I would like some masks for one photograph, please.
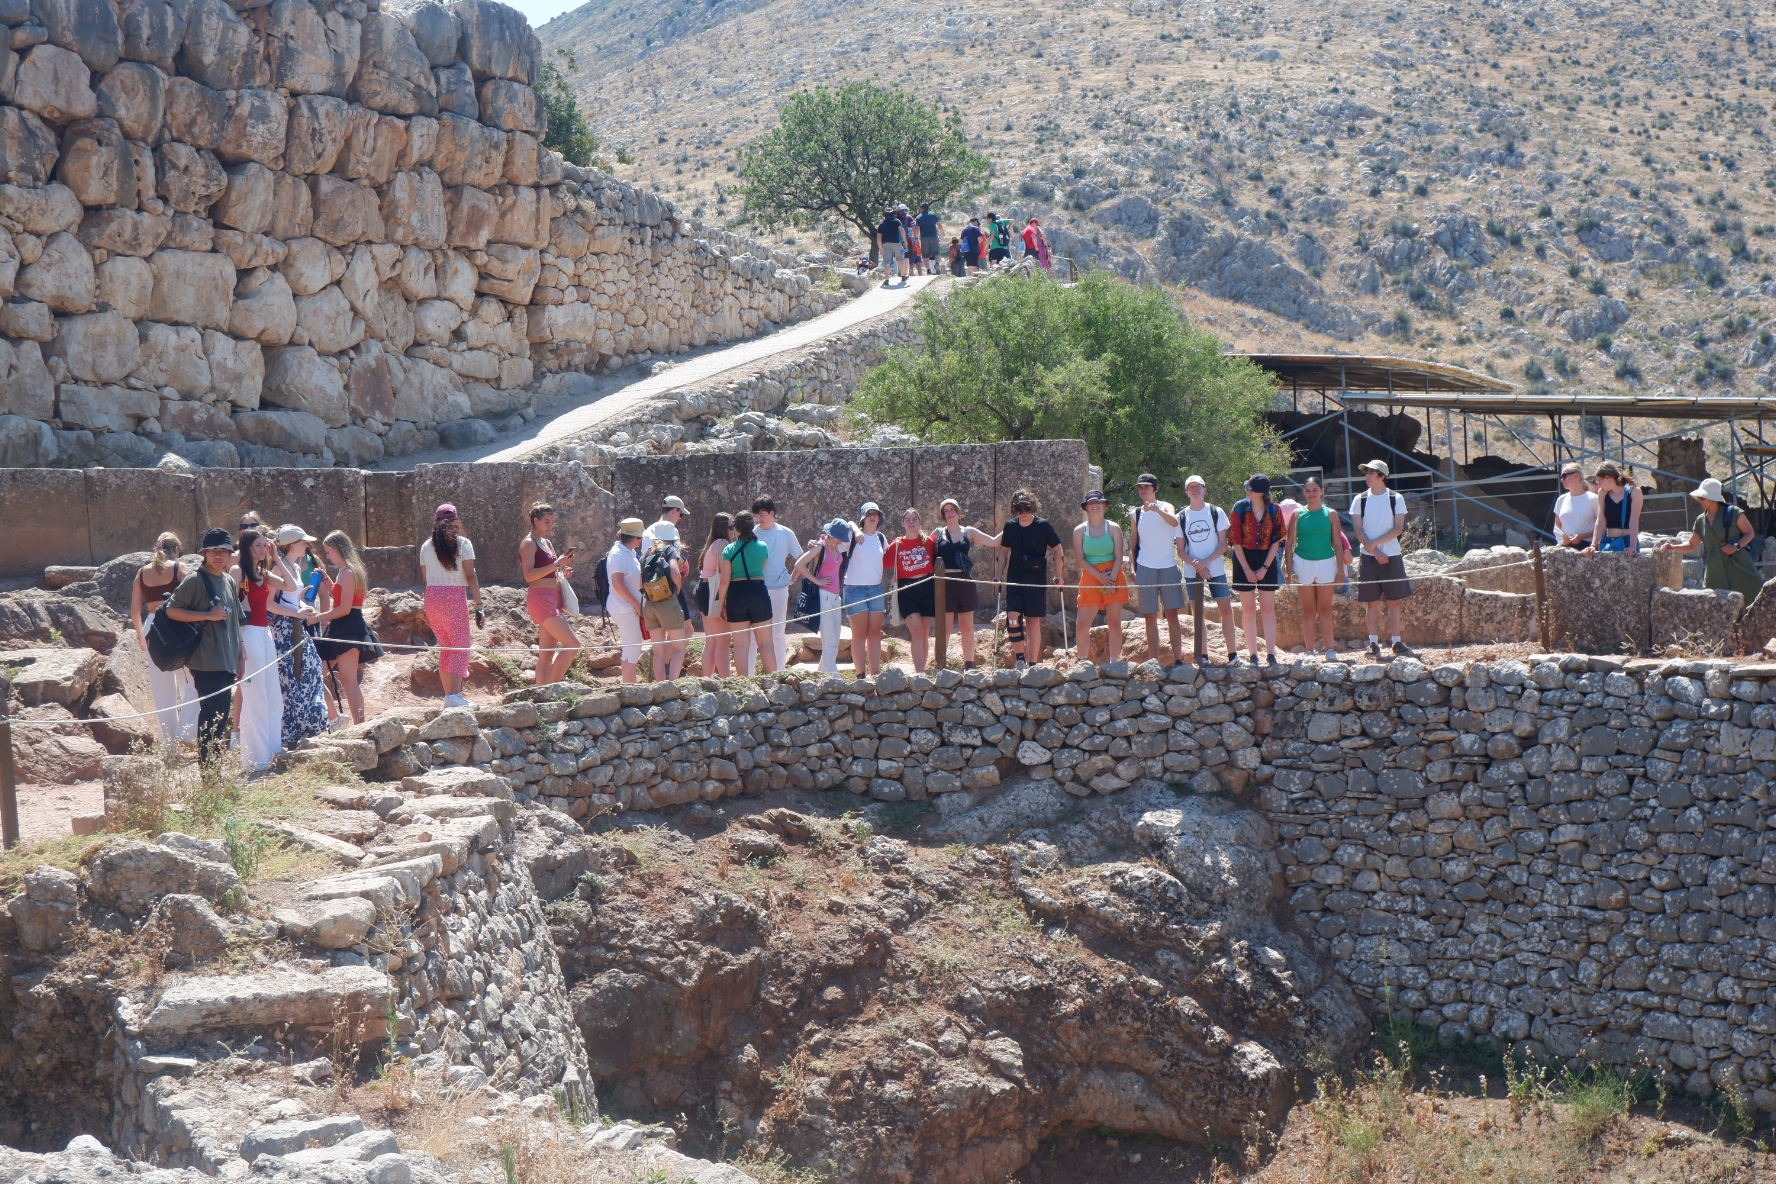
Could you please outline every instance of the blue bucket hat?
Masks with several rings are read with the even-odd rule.
[[[841,518],[834,518],[823,528],[825,533],[841,542],[851,542],[853,537],[853,529],[850,523]]]

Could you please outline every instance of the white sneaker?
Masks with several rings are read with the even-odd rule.
[[[448,708],[465,707],[470,706],[470,702],[461,692],[445,696],[443,703],[444,707]]]

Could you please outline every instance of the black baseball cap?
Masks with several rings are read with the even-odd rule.
[[[205,531],[200,544],[200,550],[224,549],[234,550],[234,543],[228,531],[221,527],[212,527]]]
[[[1159,484],[1158,478],[1153,473],[1143,473],[1137,477],[1137,485],[1149,485],[1157,488]]]

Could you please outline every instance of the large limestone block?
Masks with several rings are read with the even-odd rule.
[[[402,294],[407,300],[416,302],[434,297],[437,293],[437,274],[435,261],[430,251],[410,246],[404,251],[400,262],[393,274]]]
[[[47,305],[29,300],[12,300],[0,305],[0,336],[20,341],[46,343],[53,340],[56,332],[54,315]]]
[[[114,311],[132,320],[144,320],[150,315],[153,280],[152,269],[143,258],[117,255],[109,258],[95,269],[97,282],[96,295],[98,301],[109,306]]]
[[[322,358],[311,346],[290,346],[269,351],[261,397],[262,403],[315,415],[331,428],[343,426],[348,422],[349,412],[343,376],[339,368]]]
[[[1540,635],[1535,596],[1502,591],[1477,589],[1470,586],[1463,592],[1461,605],[1462,641],[1477,643],[1535,642]]]
[[[450,246],[474,250],[483,249],[491,239],[499,218],[499,202],[495,196],[480,189],[469,186],[457,186],[449,189],[446,199],[448,214],[447,242]]]
[[[308,0],[274,0],[265,17],[266,48],[272,83],[293,94],[317,93],[342,96],[359,69],[361,23],[334,9],[324,13]]]
[[[215,149],[220,157],[227,163],[254,161],[276,168],[282,163],[287,139],[289,107],[288,101],[276,91],[267,89],[248,89],[235,92],[229,96],[226,115]]]
[[[547,194],[534,188],[518,186],[501,186],[494,191],[498,206],[498,218],[491,237],[496,241],[534,248],[546,247],[549,241],[550,205]]]
[[[524,132],[512,132],[507,135],[507,148],[503,176],[508,185],[533,186],[538,184],[541,175],[540,162],[544,154],[537,137]]]
[[[407,133],[406,145],[398,164],[399,169],[408,170],[432,166],[436,150],[439,125],[437,119],[426,116],[414,116],[406,121]]]
[[[1449,645],[1465,636],[1461,618],[1463,583],[1442,575],[1424,574],[1412,576],[1413,595],[1403,603],[1401,616],[1404,639],[1412,645]]]
[[[1583,555],[1562,547],[1544,551],[1546,608],[1552,619],[1551,640],[1558,649],[1597,654],[1645,650],[1651,647],[1651,608],[1654,588],[1670,585],[1670,554],[1657,553],[1634,555],[1619,553]]]
[[[268,235],[221,228],[213,232],[214,250],[226,256],[239,271],[257,268],[274,267],[283,262],[288,250],[282,242]]]
[[[436,173],[429,169],[396,173],[382,190],[380,206],[387,241],[414,247],[433,249],[443,246],[446,240],[447,220],[443,187]]]
[[[145,258],[157,251],[171,234],[172,220],[166,215],[140,211],[108,209],[91,211],[82,219],[77,237],[88,249]]]
[[[357,73],[348,94],[358,104],[389,115],[433,115],[437,109],[436,91],[428,58],[418,45],[409,29],[397,18],[381,12],[366,13],[362,29],[361,54]]]
[[[470,414],[470,402],[460,380],[448,370],[422,359],[409,357],[402,362],[406,380],[396,391],[394,412],[397,418],[428,427],[448,420],[464,418]]]
[[[296,341],[305,342],[322,355],[340,354],[361,342],[365,333],[364,321],[353,309],[343,293],[337,286],[330,286],[315,294],[295,298],[297,321]]]
[[[453,7],[462,31],[460,49],[462,58],[473,70],[477,81],[489,78],[500,78],[531,85],[535,85],[541,55],[540,44],[523,14],[493,0],[465,0]]]
[[[50,43],[77,53],[90,70],[101,73],[110,69],[118,62],[122,47],[122,34],[116,11],[109,0],[31,0],[31,14],[36,23],[44,27]]]
[[[338,177],[319,175],[310,179],[310,189],[314,212],[313,236],[336,246],[369,241],[384,241],[384,230],[379,202],[375,191]]]
[[[1658,587],[1653,590],[1650,611],[1650,628],[1653,649],[1661,651],[1668,646],[1677,646],[1688,652],[1707,656],[1730,657],[1741,651],[1737,622],[1745,607],[1744,597],[1740,592]]]
[[[21,416],[0,414],[0,470],[47,467],[55,463],[59,454],[57,436],[45,421]],[[30,572],[28,561],[22,561],[9,554],[0,559],[7,567],[21,569],[14,574],[26,574]],[[58,540],[55,545],[65,552],[66,540]],[[41,574],[42,564],[37,564],[35,574]]]
[[[434,156],[434,165],[446,185],[468,185],[486,189],[497,183],[503,173],[505,142],[501,131],[456,115],[440,114],[438,143]]]
[[[399,166],[406,139],[405,121],[359,108],[354,114],[343,150],[335,163],[333,171],[341,176],[373,187],[385,184]]]
[[[40,345],[34,341],[0,342],[0,415],[22,416],[34,420],[49,420],[54,414],[55,388],[43,362]]]
[[[64,185],[52,183],[40,186],[0,184],[0,218],[29,234],[45,236],[61,231],[73,231],[81,224],[82,210],[72,191]]]
[[[217,147],[228,112],[227,100],[222,93],[189,78],[175,76],[168,79],[165,95],[165,115],[168,132],[172,138],[212,151]]]
[[[122,42],[121,57],[132,61],[152,64],[164,70],[170,70],[185,33],[190,7],[184,0],[173,3],[162,0],[120,0],[119,7]]]
[[[349,403],[353,417],[358,420],[373,418],[386,423],[395,420],[395,389],[403,373],[400,362],[388,353],[379,342],[369,341],[353,355],[346,378]]]
[[[317,972],[275,970],[221,977],[187,977],[167,986],[141,1024],[141,1032],[152,1047],[175,1047],[205,1033],[254,1032],[287,1025],[326,1031],[344,1025],[366,1044],[383,1038],[385,1004],[397,988],[385,974],[365,966],[337,966]]]
[[[339,280],[343,274],[346,266],[345,256],[335,248],[317,238],[303,237],[288,242],[288,252],[281,269],[294,295],[310,295]]]
[[[9,85],[0,93],[8,102],[39,115],[52,124],[59,125],[93,116],[97,111],[97,98],[91,86],[91,76],[88,68],[77,53],[57,45],[39,44],[25,53],[12,73]]]
[[[311,235],[314,224],[314,209],[310,189],[306,179],[280,171],[273,175],[274,191],[273,210],[270,223],[265,232],[275,238],[286,241]]]
[[[481,122],[508,132],[515,131],[538,134],[543,130],[544,116],[540,98],[535,90],[526,84],[499,79],[490,79],[481,83],[478,94]]]
[[[425,54],[430,65],[435,67],[448,66],[456,61],[460,36],[460,28],[453,10],[431,0],[425,0],[402,10],[398,17],[412,35],[418,49]]]
[[[126,61],[111,69],[100,81],[96,91],[98,113],[117,121],[124,137],[150,144],[158,134],[164,119],[166,75],[155,66]]]
[[[344,145],[347,132],[351,125],[353,112],[350,104],[341,99],[322,95],[303,95],[293,103],[288,128],[285,167],[291,174],[306,175],[331,171]]]
[[[107,383],[121,382],[132,374],[140,361],[140,347],[135,325],[118,313],[107,311],[58,318],[56,336],[48,351],[48,357],[60,359],[69,377],[78,382]],[[83,420],[79,426],[100,426]],[[153,415],[152,409],[143,414]]]
[[[213,153],[176,141],[167,141],[156,149],[158,195],[179,213],[206,214],[226,192],[229,186],[229,176]]]
[[[219,200],[214,201],[210,216],[219,225],[247,232],[262,233],[270,226],[274,215],[276,178],[273,170],[255,162],[227,169],[225,190]]]
[[[475,287],[479,276],[477,268],[460,251],[444,250],[437,257],[439,295],[455,304],[466,312],[473,308],[476,297]]]
[[[135,207],[137,190],[133,155],[116,121],[104,117],[74,121],[64,133],[56,177],[70,188],[83,205],[94,207],[118,206]]]
[[[538,250],[505,243],[493,243],[485,251],[477,287],[478,291],[518,305],[528,304],[541,272],[541,256]]]
[[[454,114],[470,120],[480,120],[480,106],[472,72],[466,64],[459,63],[432,70],[438,112]]]
[[[242,439],[254,444],[300,454],[319,454],[325,446],[327,428],[323,421],[311,413],[288,410],[258,410],[238,413],[233,419]]]
[[[251,28],[226,0],[191,0],[184,36],[176,60],[179,73],[218,91],[260,86],[264,80],[263,62]]]
[[[211,329],[226,328],[236,277],[234,267],[226,257],[218,254],[164,249],[151,256],[149,262],[154,275],[151,315],[154,320]]]
[[[57,416],[66,426],[85,428],[96,432],[131,433],[141,419],[155,415],[159,408],[159,397],[153,392],[112,385],[100,386],[64,383],[57,390]]]
[[[25,186],[39,186],[45,182],[54,166],[57,154],[57,140],[55,135],[38,115],[17,107],[0,105],[0,181]]]
[[[96,277],[91,255],[76,237],[66,232],[59,232],[46,239],[36,261],[20,269],[15,286],[18,295],[47,305],[56,312],[73,313],[85,312],[95,307]]]
[[[234,337],[254,340],[266,345],[282,345],[290,341],[297,325],[297,311],[290,285],[282,274],[270,268],[258,268],[239,275],[227,332]]]
[[[170,387],[186,399],[201,399],[210,392],[211,375],[200,329],[145,321],[139,326],[140,360],[135,372],[136,380],[154,388]]]
[[[383,244],[362,244],[351,250],[346,268],[339,281],[339,287],[353,311],[367,320],[376,315],[378,295],[382,281],[377,256],[387,249]]]
[[[258,342],[240,340],[219,331],[209,330],[204,333],[204,345],[211,371],[213,388],[234,406],[243,409],[256,409],[260,403],[265,371],[264,355]]]
[[[414,308],[414,317],[416,338],[424,344],[447,345],[466,318],[465,312],[453,302],[440,299],[429,299],[421,302]]]

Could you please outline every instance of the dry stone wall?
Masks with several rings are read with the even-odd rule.
[[[521,13],[490,0],[416,4],[385,13],[374,0],[8,0],[0,5],[0,442],[0,465],[142,464],[170,448],[202,464],[362,463],[435,445],[438,423],[520,410],[538,372],[591,367],[740,337],[830,308],[843,300],[792,269],[796,260],[726,235],[701,238],[668,201],[562,159],[540,145],[546,117],[535,89],[541,49]]]
[[[1528,661],[1432,666],[1404,657],[1385,665],[1305,664],[1279,671],[1111,666],[911,676],[892,670],[872,683],[806,679],[756,685],[693,681],[604,691],[550,688],[477,712],[494,770],[528,797],[581,820],[603,809],[645,810],[786,786],[835,790],[886,801],[935,799],[942,813],[1013,776],[1055,781],[1075,796],[1111,793],[1155,779],[1244,796],[1275,826],[1296,924],[1323,948],[1372,1008],[1392,1008],[1452,1039],[1493,1039],[1555,1059],[1654,1068],[1693,1094],[1739,1089],[1760,1111],[1776,1111],[1775,1013],[1766,997],[1776,978],[1776,849],[1768,765],[1776,756],[1776,667],[1550,655]]]

